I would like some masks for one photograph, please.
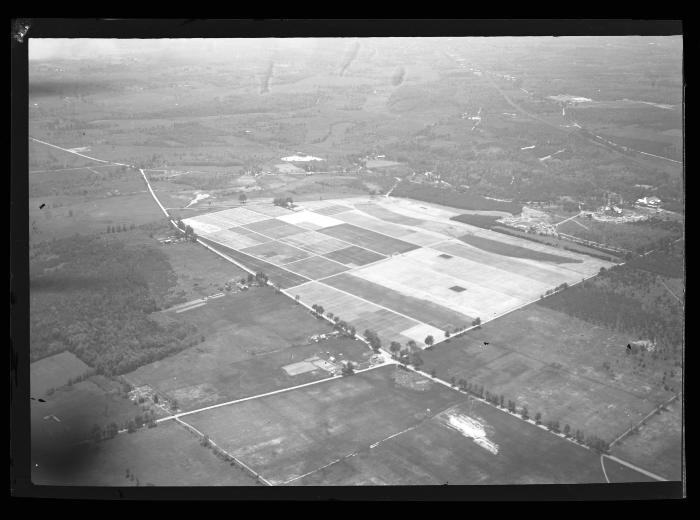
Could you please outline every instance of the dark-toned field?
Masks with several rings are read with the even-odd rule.
[[[381,254],[390,255],[396,253],[402,253],[418,248],[418,246],[350,224],[339,224],[341,225],[327,227],[319,231],[320,232],[340,239]]]
[[[323,256],[342,263],[351,267],[357,267],[383,259],[385,257],[379,254],[357,246],[351,246],[346,248],[337,250]]]
[[[251,486],[258,485],[254,478],[238,467],[217,458],[211,450],[201,446],[197,438],[182,426],[173,421],[151,429],[144,429],[131,434],[122,434],[96,445],[86,444],[75,447],[69,451],[71,459],[56,459],[45,461],[33,457],[32,472],[32,483],[39,485],[110,486]]]
[[[558,264],[565,263],[580,263],[581,260],[546,253],[529,248],[521,247],[499,241],[493,240],[480,236],[472,234],[467,234],[458,238],[468,244],[489,252],[512,257],[529,259],[544,262],[549,262]]]

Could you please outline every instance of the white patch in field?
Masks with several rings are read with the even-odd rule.
[[[299,162],[320,161],[324,159],[308,155],[300,156],[302,155],[294,155],[290,156],[281,158],[282,161],[293,162]]]
[[[206,234],[215,233],[220,231],[224,228],[210,224],[199,221],[195,218],[182,219],[185,225],[190,225],[197,234]]]
[[[191,205],[195,204],[200,200],[202,200],[210,197],[210,195],[205,193],[200,193],[196,195],[194,199],[192,199],[186,207],[190,207]]]
[[[478,445],[495,455],[499,453],[499,445],[491,441],[487,438],[487,434],[483,425],[481,422],[465,415],[457,414],[448,414],[444,423],[449,427],[459,432],[466,437],[470,438]]]
[[[298,212],[278,217],[278,220],[281,220],[290,224],[303,226],[304,223],[314,225],[314,229],[323,228],[340,224],[343,224],[343,221],[334,218],[309,211],[303,210]]]

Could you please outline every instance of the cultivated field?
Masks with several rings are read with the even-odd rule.
[[[641,371],[636,366],[636,361],[626,353],[626,345],[636,337],[582,321],[538,305],[534,304],[496,320],[423,354],[425,371],[435,369],[437,377],[448,380],[452,377],[483,386],[486,390],[516,402],[518,407],[527,406],[531,416],[539,412],[543,421],[558,420],[562,429],[567,423],[574,431],[578,429],[611,441],[672,395],[661,388],[658,373],[650,366]]]
[[[385,367],[362,374],[189,416],[186,420],[221,446],[274,484],[312,485],[405,484],[451,484],[604,482],[598,455],[572,444],[488,406],[469,402],[466,397],[441,385],[409,386],[398,380],[404,371],[395,367]]]
[[[537,299],[547,291],[564,283],[573,284],[612,264],[591,257],[508,236],[450,220],[459,213],[453,209],[416,201],[386,198],[354,198],[304,202],[293,211],[258,204],[187,218],[184,222],[192,226],[205,241],[212,241],[227,247],[223,251],[253,270],[262,270],[276,283],[308,305],[319,304],[362,331],[368,328],[377,332],[385,345],[394,340],[402,342],[413,340],[422,344],[428,334],[440,341],[446,331],[471,325],[474,318],[489,320]]]

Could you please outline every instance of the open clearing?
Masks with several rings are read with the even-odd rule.
[[[380,369],[318,385],[192,415],[187,420],[227,451],[241,460],[274,484],[322,485],[395,484],[451,484],[604,482],[598,455],[554,436],[532,425],[526,425],[512,416],[479,403],[470,404],[464,396],[441,385],[412,389],[393,381],[399,368],[385,367]]]
[[[45,463],[42,458],[33,458],[32,471],[33,484],[46,485],[118,486],[137,486],[136,478],[139,486],[257,486],[255,479],[241,469],[216,457],[212,451],[200,445],[199,440],[181,425],[173,421],[151,429],[143,429],[131,434],[123,434],[97,445],[86,444],[75,447],[70,452],[73,459],[69,464],[61,464],[57,472],[50,460]],[[134,479],[127,478],[127,469]]]
[[[626,345],[634,338],[571,317],[538,305],[533,304],[471,331],[466,335],[442,344],[431,351],[424,352],[425,370],[435,369],[439,378],[447,380],[453,377],[484,386],[485,390],[515,401],[519,407],[527,406],[530,414],[542,413],[542,421],[558,420],[562,428],[568,423],[573,430],[580,429],[587,435],[593,434],[610,441],[673,394],[660,390],[660,385],[649,379],[654,376],[652,369],[634,372],[636,362],[626,354]]]
[[[683,428],[682,405],[678,400],[668,405],[667,410],[653,416],[639,429],[639,433],[630,435],[626,437],[615,445],[612,451],[613,455],[656,473],[670,480],[681,480],[682,472],[682,432]]]
[[[312,344],[309,336],[330,332],[331,328],[327,322],[315,318],[304,308],[268,288],[259,288],[212,300],[205,305],[180,314],[170,311],[162,312],[163,316],[194,323],[207,336],[205,341],[177,354],[141,367],[125,377],[136,386],[147,384],[177,401],[180,409],[185,411],[328,377],[329,373],[319,368],[316,372],[290,376],[282,367],[316,355],[325,358],[347,359],[357,362],[365,361],[371,352],[363,343],[345,338],[332,339]]]
[[[71,379],[82,375],[89,370],[89,366],[69,352],[66,351],[37,361],[30,364],[30,396],[37,398],[45,395],[47,390],[65,385]]]
[[[192,217],[184,220],[199,232],[204,241],[212,240],[226,246],[222,251],[251,269],[263,271],[276,283],[309,305],[320,304],[361,331],[370,328],[378,333],[384,344],[413,340],[421,344],[429,333],[440,342],[447,330],[470,325],[477,316],[484,322],[536,300],[547,291],[563,283],[574,284],[613,264],[598,259],[449,220],[459,213],[453,209],[404,199],[358,197],[345,199],[304,202],[299,211],[275,210],[266,215],[261,204]],[[249,245],[262,236],[264,243]],[[308,280],[327,280],[323,285]],[[342,276],[325,279],[343,272]]]

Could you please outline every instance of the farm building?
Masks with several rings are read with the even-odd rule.
[[[658,207],[662,200],[655,196],[650,196],[652,197],[647,197],[641,198],[636,201],[636,204],[645,206],[654,207]]]

